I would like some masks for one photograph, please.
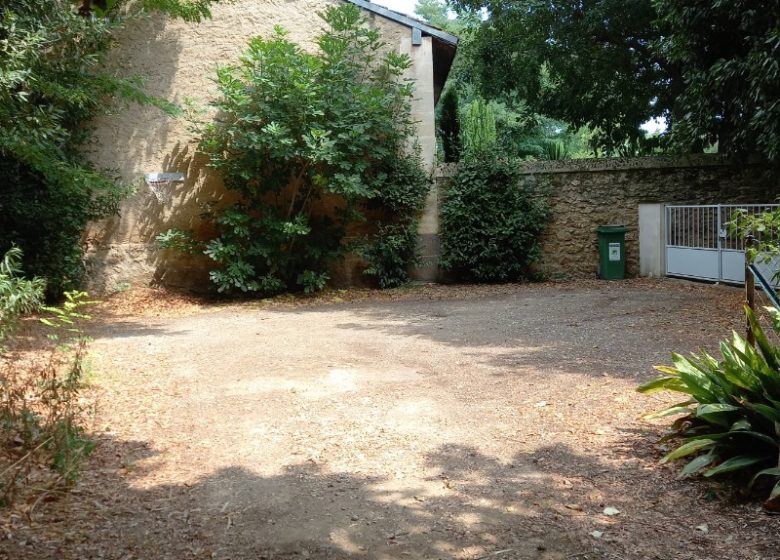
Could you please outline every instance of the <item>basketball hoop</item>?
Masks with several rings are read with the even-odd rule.
[[[172,185],[176,182],[183,182],[185,178],[184,174],[178,173],[150,173],[145,175],[145,183],[159,203],[164,205],[170,201],[172,194]]]

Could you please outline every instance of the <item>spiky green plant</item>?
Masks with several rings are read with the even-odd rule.
[[[492,151],[497,141],[496,118],[494,105],[478,97],[469,104],[460,130],[462,147],[467,156],[475,156]]]
[[[569,156],[566,144],[562,139],[551,139],[543,142],[542,146],[546,155],[547,159],[554,161],[566,160]]]
[[[758,347],[753,347],[735,331],[731,340],[720,343],[721,359],[717,359],[705,352],[689,357],[672,354],[673,366],[657,366],[664,375],[639,387],[638,391],[646,394],[661,391],[679,392],[688,397],[685,401],[646,417],[650,419],[681,415],[672,425],[674,432],[664,439],[680,442],[674,449],[662,458],[662,463],[685,458],[690,459],[682,470],[681,476],[701,475],[708,477],[739,472],[753,475],[750,485],[764,476],[780,479],[780,465],[778,453],[780,446],[780,348],[770,342],[754,313],[746,307],[746,313]],[[775,509],[780,505],[780,481],[776,481],[766,505]],[[780,334],[780,310],[766,308],[775,332]]]

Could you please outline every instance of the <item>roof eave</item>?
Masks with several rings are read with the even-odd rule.
[[[346,0],[368,11],[386,18],[413,29],[418,29],[424,34],[436,38],[445,43],[456,46],[459,40],[458,37],[421,21],[378,5],[366,0]]]

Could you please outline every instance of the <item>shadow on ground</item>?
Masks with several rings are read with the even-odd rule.
[[[60,501],[45,503],[32,515],[32,525],[17,516],[5,524],[0,535],[0,559],[134,559],[391,558],[636,559],[640,558],[721,559],[778,558],[775,545],[780,534],[778,523],[766,518],[758,541],[746,515],[751,506],[704,502],[693,485],[678,482],[654,467],[655,456],[648,435],[631,434],[612,449],[613,457],[597,458],[560,444],[540,448],[532,453],[518,453],[511,462],[500,462],[469,447],[448,444],[427,455],[427,478],[418,481],[394,477],[367,477],[359,473],[331,472],[324,466],[310,462],[288,466],[279,474],[263,476],[245,468],[226,467],[191,482],[172,484],[154,480],[157,456],[145,443],[100,438],[98,453],[74,492]],[[602,513],[607,506],[621,512],[614,517]],[[695,528],[706,521],[710,524],[707,533]]]

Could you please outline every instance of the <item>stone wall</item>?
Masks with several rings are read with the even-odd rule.
[[[204,160],[195,154],[195,139],[186,120],[169,116],[150,106],[129,105],[93,122],[97,134],[89,156],[98,167],[114,170],[121,179],[138,187],[137,193],[125,202],[118,217],[91,224],[83,240],[87,248],[88,288],[95,292],[110,291],[121,285],[157,282],[172,286],[202,289],[210,286],[207,275],[212,263],[204,257],[191,257],[157,249],[155,237],[171,228],[193,229],[203,234],[200,216],[205,203],[215,200],[225,203],[232,197],[223,187],[219,176],[206,168]],[[251,37],[270,37],[277,23],[289,31],[289,38],[310,50],[316,50],[314,40],[325,25],[317,14],[329,6],[341,4],[339,0],[237,0],[212,6],[213,18],[196,25],[159,17],[132,22],[123,32],[111,58],[119,74],[145,76],[147,92],[178,103],[191,100],[204,107],[217,90],[212,80],[217,66],[235,63]],[[424,157],[432,164],[435,141],[433,130],[433,78],[431,37],[424,37],[421,46],[411,45],[411,28],[368,12],[363,12],[371,26],[379,30],[387,49],[409,54],[414,61],[407,77],[414,80],[416,89],[412,108]],[[172,185],[170,201],[160,202],[143,182],[143,174],[156,172],[180,172],[186,176],[185,183]]]
[[[703,155],[683,158],[666,157],[624,158],[527,163],[523,165],[521,181],[534,186],[541,195],[546,197],[552,210],[552,219],[543,238],[543,261],[539,266],[540,272],[551,278],[593,277],[597,274],[599,254],[595,230],[598,225],[618,224],[627,226],[626,245],[626,272],[629,277],[639,275],[638,218],[638,204],[647,202],[704,204],[723,203],[760,203],[775,202],[780,192],[780,184],[767,178],[762,167],[754,164],[740,164],[716,155]],[[450,167],[438,171],[440,187],[446,189],[446,178],[454,173],[454,168]]]

